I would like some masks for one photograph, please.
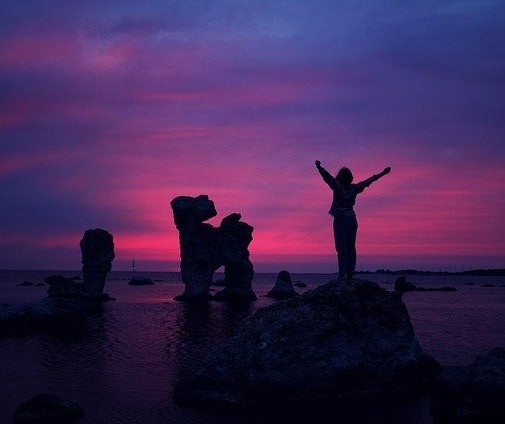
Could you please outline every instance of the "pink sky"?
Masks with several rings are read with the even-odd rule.
[[[397,268],[446,269],[505,268],[505,143],[505,57],[501,47],[505,38],[505,6],[496,0],[474,5],[459,1],[427,2],[407,9],[381,0],[371,0],[356,7],[352,1],[234,2],[90,2],[74,5],[48,0],[19,2],[6,0],[0,24],[0,268],[80,269],[79,241],[86,229],[100,227],[113,233],[116,249],[115,270],[128,269],[134,257],[141,268],[152,270],[178,270],[178,237],[168,203],[174,196],[208,194],[219,212],[213,223],[236,211],[255,229],[250,250],[256,271],[278,271],[282,269],[312,272],[333,272],[336,268],[329,210],[331,193],[313,166],[318,158],[331,173],[349,165],[358,181],[391,165],[392,172],[358,196],[358,269]]]

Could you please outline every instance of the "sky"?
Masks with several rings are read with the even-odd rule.
[[[327,214],[332,196],[313,165],[316,158],[333,174],[343,165],[350,167],[357,182],[391,165],[392,172],[365,190],[357,199],[358,233],[358,270],[411,268],[456,271],[477,268],[505,268],[505,2],[498,0],[363,0],[228,0],[134,1],[2,0],[0,7],[0,269],[81,269],[79,241],[87,228],[102,228],[113,234],[116,254],[114,270],[129,270],[133,258],[139,270],[179,270],[179,243],[169,203],[175,196],[208,194],[219,214],[208,222],[216,226],[224,216],[237,211],[254,230],[250,251],[255,271],[336,272],[331,216]]]

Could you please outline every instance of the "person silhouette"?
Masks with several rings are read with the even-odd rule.
[[[356,239],[358,224],[356,216],[353,207],[355,203],[357,195],[362,192],[373,183],[391,171],[391,167],[386,167],[383,171],[355,184],[352,183],[353,179],[353,175],[349,168],[345,167],[341,168],[334,178],[322,165],[320,161],[316,159],[315,163],[316,167],[323,179],[333,191],[333,198],[329,214],[333,216],[333,231],[338,263],[338,268],[339,280],[352,279],[356,265]]]

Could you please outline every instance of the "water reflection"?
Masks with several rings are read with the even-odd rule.
[[[214,347],[232,335],[234,331],[241,321],[253,311],[254,307],[250,302],[181,302],[179,306],[179,311],[177,315],[177,326],[179,330],[175,344],[175,356],[174,361],[176,370],[175,374],[177,383],[185,380],[200,367],[206,354]]]
[[[211,320],[211,306],[209,302],[178,302],[177,325],[178,332],[174,341],[175,345],[175,358],[176,376],[177,380],[183,379],[200,364],[203,357],[209,346],[213,345],[213,340]]]
[[[95,409],[102,399],[107,396],[99,392],[108,389],[108,377],[107,373],[110,343],[107,331],[107,315],[102,311],[88,317],[87,321],[79,326],[71,327],[67,326],[58,328],[39,337],[39,360],[42,372],[40,374],[40,390],[62,396],[78,402],[86,409]]]

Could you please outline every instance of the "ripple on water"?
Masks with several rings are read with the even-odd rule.
[[[197,369],[206,352],[233,332],[239,321],[259,307],[273,302],[261,296],[271,287],[275,277],[268,276],[258,293],[261,298],[256,302],[239,306],[215,302],[202,305],[190,305],[169,300],[180,292],[182,287],[162,283],[139,290],[120,280],[111,284],[111,294],[126,292],[126,301],[108,302],[103,312],[89,318],[87,325],[71,333],[55,332],[41,335],[0,339],[2,358],[0,365],[1,390],[0,395],[0,411],[11,418],[17,405],[36,393],[48,392],[67,397],[81,405],[86,412],[81,424],[119,423],[123,424],[214,423],[256,422],[252,417],[221,413],[202,413],[180,409],[171,401],[175,382]],[[453,293],[430,292],[405,294],[404,298],[418,338],[423,348],[444,364],[466,364],[477,355],[498,345],[505,345],[505,289],[466,286]],[[279,422],[274,415],[262,418],[264,423]],[[310,288],[317,284],[308,276],[306,280]],[[411,412],[422,408],[417,405],[409,407]],[[439,284],[452,285],[444,280]]]

